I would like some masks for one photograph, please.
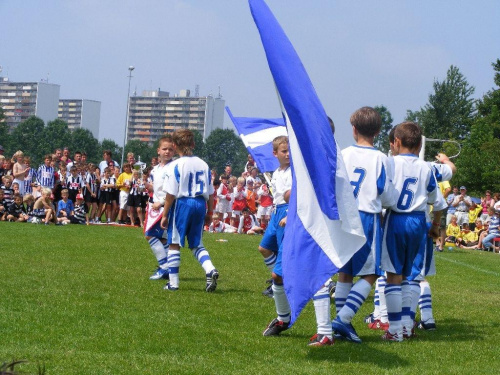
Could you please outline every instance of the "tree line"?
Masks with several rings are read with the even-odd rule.
[[[42,164],[44,155],[53,153],[58,148],[69,147],[72,156],[75,151],[87,152],[87,161],[97,163],[102,160],[102,154],[104,150],[111,150],[114,160],[121,162],[122,147],[109,138],[99,142],[88,129],[79,128],[72,131],[68,128],[67,123],[59,119],[49,122],[45,125],[43,119],[33,116],[21,123],[9,133],[7,124],[2,121],[5,116],[0,106],[0,143],[5,149],[4,155],[9,158],[18,150],[22,150],[26,156],[30,157],[33,165]],[[227,163],[231,163],[234,171],[242,171],[246,162],[247,151],[241,140],[231,129],[215,129],[205,141],[200,133],[195,130],[195,147],[194,154],[206,160],[212,168],[216,169],[218,173],[222,173]],[[125,147],[125,155],[129,152],[133,152],[136,158],[141,157],[141,161],[150,164],[151,159],[157,155],[158,140],[151,144],[137,140],[129,140]]]

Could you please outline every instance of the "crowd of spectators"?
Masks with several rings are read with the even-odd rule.
[[[71,154],[69,148],[56,149],[53,154],[45,155],[43,165],[33,166],[29,157],[18,151],[10,158],[3,155],[3,149],[0,145],[0,221],[25,222],[62,225],[69,224],[114,224],[144,226],[145,210],[152,191],[152,183],[149,172],[158,162],[158,158],[153,158],[148,167],[143,163],[136,163],[134,153],[128,153],[127,158],[122,167],[113,159],[111,151],[103,151],[103,160],[98,164],[88,163],[86,153],[78,151]],[[227,164],[223,174],[218,176],[215,170],[212,171],[212,181],[216,190],[216,213],[212,224],[205,229],[211,232],[233,232],[255,234],[262,234],[266,227],[272,210],[272,201],[271,190],[263,175],[260,175],[255,162],[249,154],[244,172],[237,176],[233,174],[231,164]]]

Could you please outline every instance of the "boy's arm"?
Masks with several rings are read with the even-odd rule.
[[[163,229],[166,229],[168,225],[168,213],[175,200],[175,196],[168,193],[167,192],[165,199],[165,203],[162,217],[161,224],[160,224]]]
[[[445,164],[449,166],[452,172],[452,175],[455,175],[456,171],[456,167],[454,163],[450,161],[450,159],[443,153],[438,153],[436,156],[436,161],[437,159],[440,163]]]

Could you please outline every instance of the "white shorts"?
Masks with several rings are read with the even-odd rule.
[[[233,210],[232,213],[233,216],[240,216],[242,211],[237,210]]]
[[[124,191],[120,191],[119,200],[119,208],[125,210],[128,208],[127,203],[129,193]]]
[[[263,206],[259,206],[258,208],[256,217],[261,220],[262,216],[266,216],[270,217],[273,207],[272,205],[270,206],[265,207]]]
[[[460,225],[464,224],[465,223],[469,224],[469,217],[468,212],[466,212],[456,211],[455,214],[457,217],[457,224]]]
[[[231,212],[230,201],[229,201],[226,199],[223,198],[218,200],[217,206],[215,211],[217,212],[224,213]]]

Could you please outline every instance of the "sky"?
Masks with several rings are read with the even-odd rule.
[[[37,81],[45,79],[60,85],[60,98],[101,100],[100,139],[112,139],[122,146],[125,129],[129,65],[134,67],[130,93],[159,88],[172,94],[188,88],[193,93],[197,84],[201,96],[221,93],[234,115],[240,117],[280,117],[280,109],[262,46],[246,0],[63,0],[0,0],[0,65],[10,81]],[[337,140],[342,148],[353,143],[349,117],[358,107],[384,105],[390,111],[396,124],[404,120],[407,110],[417,110],[426,104],[434,81],[443,81],[450,65],[457,66],[476,91],[474,96],[479,98],[494,86],[491,63],[500,57],[500,2],[496,0],[463,1],[365,0],[266,0],[300,56],[327,113],[335,122]],[[233,127],[226,114],[224,127]]]

